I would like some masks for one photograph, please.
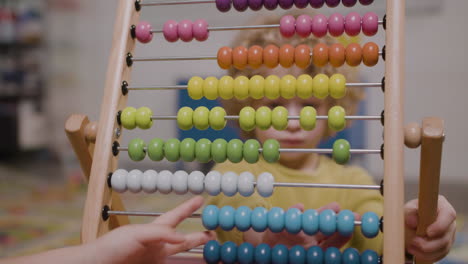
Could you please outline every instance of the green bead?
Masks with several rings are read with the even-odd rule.
[[[273,127],[277,130],[284,130],[287,128],[288,124],[288,111],[285,107],[281,106],[277,106],[279,107],[275,107],[272,111],[272,123]]]
[[[263,150],[262,153],[264,160],[270,163],[273,163],[278,161],[280,157],[280,153],[279,151],[280,145],[278,141],[274,139],[268,139],[264,142],[263,146]]]
[[[179,160],[180,158],[180,141],[177,139],[173,138],[168,140],[167,140],[164,145],[164,150],[165,156],[168,161],[174,162]]]
[[[254,139],[250,139],[244,142],[243,151],[244,160],[248,161],[247,162],[252,164],[258,162],[259,158],[259,153],[260,143],[258,142],[259,141]]]
[[[136,114],[136,109],[133,107],[127,107],[121,112],[120,119],[121,123],[123,127],[130,130],[135,128],[136,126],[135,116]]]
[[[209,126],[215,130],[221,130],[226,126],[226,122],[225,115],[226,117],[226,112],[224,109],[224,108],[218,106],[211,109],[209,115]]]
[[[196,128],[200,130],[206,130],[209,126],[209,116],[210,112],[209,109],[203,106],[202,106],[195,108],[193,115],[193,123]]]
[[[147,107],[139,107],[141,108],[137,109],[135,116],[135,121],[137,126],[141,129],[149,129],[152,125],[153,123],[151,117],[153,115],[152,110]]]
[[[131,139],[128,145],[128,154],[131,160],[136,161],[140,161],[144,159],[146,155],[146,153],[144,149],[146,145],[144,141],[142,139],[138,138]]]
[[[343,107],[339,106],[334,106],[329,110],[328,115],[328,124],[329,128],[335,131],[339,131],[344,129],[346,124],[345,115],[345,111]]]
[[[243,155],[243,143],[241,140],[237,139],[234,139],[230,140],[227,146],[227,157],[229,160],[230,161],[234,163],[240,163],[238,162],[242,161]]]
[[[262,130],[266,130],[270,128],[272,123],[272,112],[270,108],[266,106],[261,106],[263,107],[259,107],[256,111],[255,119],[256,123],[256,126]]]
[[[193,126],[193,109],[189,107],[183,107],[181,108],[180,108],[177,114],[177,123],[180,129],[184,130],[188,130],[192,128]]]
[[[249,106],[242,108],[239,114],[239,124],[241,129],[245,131],[252,131],[255,127],[256,122],[255,118],[256,112],[255,114],[255,109]]]
[[[316,122],[316,114],[317,116],[316,110],[314,107],[310,106],[303,107],[300,113],[300,124],[301,128],[307,131],[313,130],[315,128]]]
[[[350,158],[350,145],[348,141],[344,139],[339,139],[334,142],[333,147],[333,151],[332,156],[336,163],[341,164],[343,164],[347,163]]]
[[[194,139],[190,138],[184,138],[180,143],[180,156],[183,161],[190,162],[195,160],[195,152],[196,142]]]
[[[221,163],[226,161],[227,157],[227,144],[228,144],[226,140],[221,138],[220,138],[213,140],[211,147],[211,155],[213,160],[217,163]]]
[[[205,138],[202,138],[197,141],[195,149],[195,153],[196,159],[198,162],[205,163],[209,162],[211,159],[211,141]]]
[[[149,143],[147,149],[148,154],[149,158],[153,161],[161,161],[164,157],[164,142],[162,139],[158,138],[153,138]]]

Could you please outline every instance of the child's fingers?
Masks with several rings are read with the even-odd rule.
[[[129,232],[128,236],[132,235],[136,237],[138,241],[144,244],[154,242],[160,241],[164,241],[170,243],[180,243],[185,241],[185,236],[174,231],[174,229],[170,226],[165,225],[145,224],[141,224],[139,225],[135,225],[129,226],[128,231]]]
[[[439,196],[438,207],[438,214],[435,222],[430,225],[427,229],[427,233],[428,237],[434,238],[442,236],[449,231],[452,226],[455,226],[456,215],[456,211],[448,201],[443,196]]]
[[[203,203],[203,199],[200,195],[192,198],[173,209],[165,213],[161,216],[156,219],[153,223],[158,224],[168,225],[172,227],[176,227],[179,223],[188,217],[194,212],[201,207]]]
[[[333,202],[331,203],[321,207],[318,209],[317,210],[319,213],[327,209],[331,209],[332,210],[336,213],[340,211],[340,207],[338,203],[337,202]]]
[[[210,240],[212,240],[216,238],[215,234],[213,232],[209,231],[204,231],[206,232],[200,232],[192,233],[185,235],[185,239],[182,243],[178,243],[170,244],[166,245],[166,252],[168,256],[171,255],[181,252],[187,251],[198,246],[205,244]]]
[[[325,250],[326,249],[329,247],[333,247],[340,248],[346,244],[351,238],[351,236],[347,237],[343,236],[338,233],[336,233],[328,237],[319,244],[320,247]]]
[[[416,199],[414,199],[405,204],[404,210],[405,218],[405,226],[411,229],[415,229],[417,228],[418,218],[418,200]]]
[[[426,239],[418,237],[420,238],[415,238],[413,242],[407,249],[408,252],[416,257],[421,260],[430,261],[436,261],[441,259],[447,255],[450,251],[451,243],[447,243],[443,241],[439,240],[435,241],[423,241]]]
[[[300,203],[298,203],[294,205],[289,208],[296,208],[300,210],[302,213],[304,210],[304,204]]]

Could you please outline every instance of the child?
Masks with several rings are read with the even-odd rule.
[[[256,193],[249,197],[244,197],[238,194],[232,197],[221,195],[209,199],[208,203],[221,207],[229,204],[235,208],[245,205],[252,209],[260,206],[269,209],[273,207],[308,209],[331,209],[338,213],[341,209],[348,209],[356,213],[358,218],[365,212],[372,211],[381,216],[383,212],[383,198],[379,192],[374,190],[359,190],[339,189],[275,187],[273,195],[265,199]],[[357,167],[339,165],[326,156],[306,153],[291,153],[283,152],[278,163],[268,163],[261,158],[256,164],[250,164],[244,161],[234,164],[228,161],[215,166],[214,170],[224,173],[230,171],[238,173],[248,171],[257,176],[263,172],[270,172],[274,177],[275,182],[319,183],[338,184],[375,184],[366,171]],[[255,245],[266,243],[272,246],[281,243],[289,247],[299,244],[307,248],[314,245],[319,245],[323,248],[334,246],[339,248],[343,246],[356,248],[360,251],[370,248],[382,254],[382,233],[371,239],[364,238],[358,227],[351,238],[336,234],[329,237],[322,235],[308,236],[302,232],[294,236],[285,231],[275,234],[268,230],[262,233],[255,232],[251,229],[246,232],[241,232],[235,229],[230,231],[217,230],[218,238],[222,241],[232,241],[238,244],[246,241]],[[445,198],[439,197],[439,214],[436,222],[428,228],[429,237],[424,238],[413,235],[417,222],[417,203],[415,199],[406,205],[406,225],[407,229],[406,250],[419,258],[433,261],[441,259],[447,254],[454,239],[455,229],[455,211]],[[262,106],[271,107],[282,106],[287,109],[290,116],[298,116],[304,106],[313,106],[319,115],[327,115],[330,107],[340,105],[344,107],[347,115],[354,115],[359,101],[364,97],[360,88],[348,88],[346,96],[337,100],[329,96],[323,100],[312,97],[305,99],[297,97],[288,100],[283,98],[273,99],[264,98],[256,100],[250,98],[243,100],[231,99],[222,102],[229,115],[237,115],[244,106],[251,106],[256,109]],[[256,138],[261,144],[268,139],[275,139],[279,141],[281,148],[316,148],[320,141],[334,134],[329,128],[326,120],[318,120],[313,131],[302,130],[298,120],[289,120],[287,128],[281,131],[272,128],[265,130],[257,128],[249,132],[242,131],[242,138]],[[337,41],[329,36],[319,39],[312,36],[305,38],[296,37],[284,38],[276,27],[272,29],[242,31],[235,40],[231,47],[243,46],[248,48],[254,45],[265,47],[270,44],[280,47],[285,44],[290,44],[294,47],[300,44],[305,44],[311,48],[320,42],[330,46]],[[314,76],[322,72],[328,76],[337,73],[343,74],[348,82],[356,82],[355,70],[346,65],[336,68],[331,66],[317,67],[311,64],[305,71],[295,66],[290,68],[276,67],[272,69],[262,66],[256,70],[248,66],[242,71],[231,68],[228,74],[234,77],[243,75],[249,78],[255,75],[267,76],[274,75],[281,77],[288,74],[297,77],[302,74]],[[278,24],[279,18],[272,15],[260,19],[252,24]]]

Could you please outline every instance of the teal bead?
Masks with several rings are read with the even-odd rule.
[[[360,264],[360,256],[358,250],[357,250],[354,248],[348,248],[344,250],[342,254],[342,263],[351,264]]]
[[[323,264],[324,260],[324,256],[323,251],[319,246],[312,246],[307,250],[306,257],[307,263],[319,264]]]
[[[211,145],[211,155],[213,160],[217,163],[222,163],[226,161],[227,157],[227,144],[228,144],[226,140],[221,138],[218,138],[213,141]]]
[[[180,156],[183,161],[190,162],[195,160],[195,150],[196,142],[194,139],[190,138],[186,138],[182,140],[180,144]]]
[[[243,156],[245,160],[245,161],[252,164],[258,162],[260,154],[259,155],[260,142],[259,144],[258,140],[252,139],[248,139],[248,140],[244,142],[243,151]]]
[[[204,227],[208,230],[214,230],[218,227],[219,211],[218,207],[214,205],[208,205],[203,209],[202,216],[202,223]]]
[[[276,207],[272,207],[268,213],[268,226],[271,231],[275,233],[280,233],[278,232],[284,231],[283,230],[285,226],[285,216],[284,211],[282,208]]]
[[[147,147],[147,150],[149,158],[153,161],[161,161],[163,158],[164,160],[164,142],[162,139],[158,138],[153,138],[149,143]]]
[[[301,264],[305,264],[306,262],[306,253],[305,248],[299,245],[295,245],[297,246],[293,246],[289,251],[289,262],[287,263]]]
[[[339,139],[334,142],[333,147],[333,151],[332,156],[336,163],[340,164],[344,164],[348,162],[350,158],[350,145],[348,141],[344,139]]]
[[[254,253],[255,249],[252,244],[248,243],[249,242],[245,242],[240,245],[239,246],[237,250],[237,260],[239,264],[250,264],[254,263]]]
[[[198,162],[205,163],[209,162],[211,159],[211,141],[205,138],[201,138],[203,139],[199,139],[196,143],[195,149],[195,153],[196,159]]]
[[[271,262],[271,250],[270,246],[264,243],[262,243],[255,248],[255,256],[254,254],[255,263],[262,264],[270,264]]]
[[[164,150],[165,156],[168,161],[174,162],[179,160],[180,158],[180,141],[177,139],[173,138],[166,141],[164,145]]]
[[[241,160],[242,162],[243,154],[243,143],[241,140],[237,139],[234,139],[230,140],[227,146],[227,158],[233,163],[239,163]]]
[[[244,232],[248,230],[251,226],[251,215],[252,211],[249,207],[245,206],[241,206],[236,210],[235,215],[235,225],[239,231]]]
[[[304,232],[308,235],[314,235],[318,232],[319,228],[319,216],[318,212],[314,209],[307,209],[302,215],[302,228]]]
[[[338,231],[342,236],[346,236],[347,237],[352,235],[354,230],[354,222],[355,218],[353,212],[347,209],[345,210],[340,211],[337,217],[337,227]]]
[[[218,264],[220,260],[220,247],[219,243],[215,240],[210,240],[204,245],[203,250],[203,255],[204,259],[207,264]]]
[[[257,207],[253,209],[251,216],[251,221],[252,229],[257,232],[261,232],[265,231],[268,226],[268,217],[267,219],[268,211],[263,207]]]
[[[237,247],[235,243],[230,241],[226,242],[221,246],[220,254],[221,256],[221,262],[225,264],[232,264],[236,263],[237,257]]]
[[[319,228],[320,232],[327,236],[329,236],[335,233],[336,231],[336,215],[334,211],[330,209],[326,209],[319,214]]]
[[[324,256],[325,264],[341,264],[341,252],[335,247],[330,247],[326,249]]]
[[[146,146],[145,142],[141,139],[139,138],[135,138],[131,140],[130,141],[128,145],[128,154],[131,160],[136,161],[140,161],[144,159],[146,155],[146,153],[144,149]]]
[[[221,208],[219,212],[218,221],[219,225],[223,230],[228,231],[233,229],[235,224],[235,209],[231,206],[225,206]]]
[[[377,253],[375,251],[371,250],[365,250],[365,251],[361,253],[361,257],[360,258],[361,260],[361,264],[379,264],[379,257]]]
[[[280,157],[280,153],[279,150],[280,146],[279,142],[275,139],[268,139],[264,142],[263,147],[263,149],[262,153],[263,157],[267,162],[272,163],[276,162],[278,161]]]
[[[285,227],[288,232],[292,234],[296,234],[300,232],[302,228],[302,220],[301,211],[297,208],[290,208],[286,211],[285,220]]]
[[[288,249],[285,245],[281,244],[277,244],[277,245],[273,247],[271,251],[272,259],[272,263],[275,264],[287,264],[289,255]]]
[[[363,235],[368,238],[371,238],[376,237],[379,231],[379,227],[380,223],[379,218],[374,212],[367,212],[362,215],[361,220],[361,230]]]

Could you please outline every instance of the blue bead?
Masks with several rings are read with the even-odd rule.
[[[324,256],[323,251],[319,246],[312,246],[307,250],[307,254],[306,259],[307,257],[307,263],[319,264],[323,264],[324,260]]]
[[[348,210],[341,210],[337,217],[337,228],[339,233],[343,236],[351,236],[354,230],[354,215],[352,211]]]
[[[221,261],[226,264],[232,264],[236,262],[237,258],[237,247],[235,243],[230,241],[226,242],[221,246],[220,254],[221,256]]]
[[[221,208],[219,212],[219,216],[218,221],[219,221],[219,225],[223,230],[228,231],[233,229],[235,222],[234,220],[235,210],[232,206],[225,206]]]
[[[304,232],[308,235],[314,235],[318,232],[319,228],[319,216],[318,212],[314,209],[307,209],[302,215],[302,228]]]
[[[319,228],[321,232],[322,233],[327,236],[329,236],[335,233],[336,231],[336,215],[334,211],[330,209],[325,209],[327,210],[322,211],[319,216]]]
[[[302,219],[301,212],[299,209],[295,208],[291,208],[287,210],[285,217],[285,227],[288,232],[294,234],[296,234],[300,232],[302,227]]]
[[[251,223],[253,230],[257,232],[261,232],[265,231],[268,225],[267,216],[268,212],[265,208],[261,207],[257,207],[252,211],[251,218]]]
[[[305,249],[301,246],[299,245],[295,245],[297,246],[293,246],[289,251],[289,263],[293,263],[304,264],[306,263],[306,253]]]
[[[285,245],[279,244],[278,244],[272,248],[271,253],[272,263],[275,264],[283,264],[288,263],[288,249]]]
[[[282,208],[276,207],[272,207],[268,213],[268,226],[271,231],[275,233],[279,233],[279,232],[283,231],[285,224],[284,210]]]
[[[214,205],[208,205],[203,209],[202,216],[202,223],[205,228],[209,230],[213,230],[217,228],[218,226],[218,222],[219,208]]]
[[[371,250],[365,250],[365,251],[361,253],[361,264],[378,264],[379,262],[379,257],[378,255],[375,251]]]
[[[267,264],[271,263],[271,251],[270,247],[266,244],[262,243],[263,244],[259,244],[255,249],[255,253],[254,260],[255,258],[255,263],[262,264]]]
[[[333,247],[329,247],[325,252],[324,256],[325,262],[325,264],[341,264],[341,253],[338,248]]]
[[[245,232],[246,231],[251,227],[251,213],[252,211],[249,207],[245,206],[241,206],[236,210],[235,215],[235,225],[239,231]]]
[[[363,235],[368,238],[372,238],[376,236],[378,234],[379,230],[379,219],[377,215],[373,212],[367,212],[362,215],[361,222],[362,220],[361,228]]]
[[[219,262],[220,258],[220,248],[219,243],[215,240],[209,240],[205,245],[203,249],[203,256],[205,261],[209,264],[216,264]]]
[[[237,261],[241,264],[247,264],[254,263],[254,249],[253,245],[247,242],[245,242],[240,245],[237,250]]]
[[[347,248],[342,254],[342,262],[348,264],[360,264],[360,256],[358,250],[354,248]]]

